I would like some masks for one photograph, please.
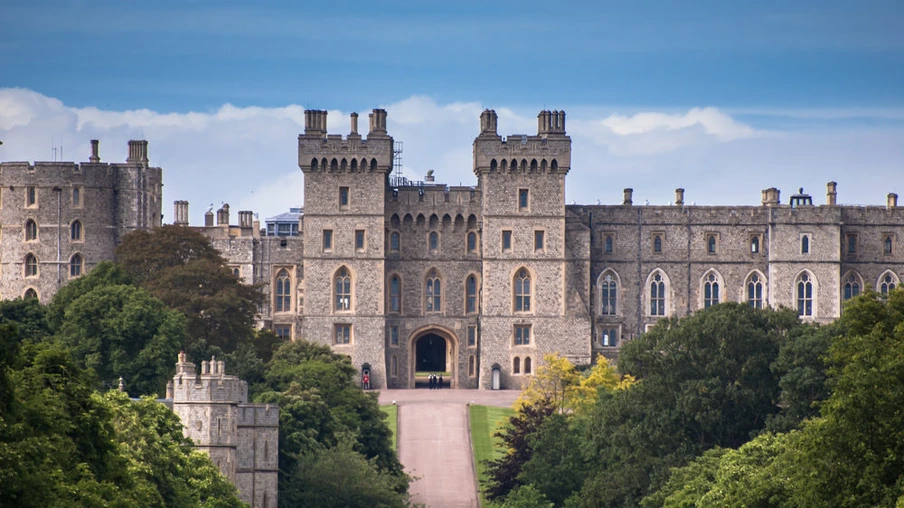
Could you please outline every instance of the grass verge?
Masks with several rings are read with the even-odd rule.
[[[397,430],[398,424],[398,407],[393,404],[385,405],[380,406],[381,411],[387,415],[387,425],[391,433],[391,437],[393,449],[398,453],[398,434]]]
[[[482,491],[482,485],[486,478],[486,466],[482,463],[486,460],[491,460],[505,453],[501,448],[501,443],[499,439],[492,436],[503,423],[503,419],[515,414],[512,408],[475,405],[470,405],[469,410],[469,416],[473,455],[477,473],[478,487],[480,491],[481,506],[488,506]]]

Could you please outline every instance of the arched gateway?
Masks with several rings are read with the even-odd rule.
[[[439,374],[443,373],[444,386],[458,388],[458,339],[454,332],[443,327],[429,326],[414,331],[409,338],[409,372],[408,388],[426,387],[428,382],[427,376],[431,373]]]

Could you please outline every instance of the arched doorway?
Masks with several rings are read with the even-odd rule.
[[[409,348],[409,388],[415,388],[428,387],[429,374],[442,375],[444,388],[457,388],[458,360],[458,341],[454,333],[443,328],[433,327],[426,327],[415,331],[410,337]]]

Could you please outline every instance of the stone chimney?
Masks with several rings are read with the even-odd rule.
[[[559,134],[565,134],[565,111],[554,111],[542,110],[538,116],[538,135]]]
[[[225,203],[217,212],[217,225],[220,226],[224,225],[228,227],[230,219],[229,205]]]
[[[675,191],[676,196],[675,199],[675,205],[678,206],[683,206],[684,204],[684,197],[685,189],[681,188],[677,188]]]
[[[89,158],[89,162],[94,163],[100,163],[99,150],[99,140],[94,139],[90,141],[91,147],[91,155]]]
[[[778,206],[780,203],[780,192],[777,188],[773,187],[772,188],[766,189],[762,191],[762,206]]]
[[[835,206],[837,203],[837,183],[833,181],[827,182],[827,193],[826,204],[830,206]]]
[[[205,227],[213,227],[214,225],[214,215],[212,210],[208,210],[205,214],[205,224],[204,222]]]
[[[493,110],[486,109],[481,113],[480,120],[480,124],[481,134],[497,136],[497,124],[498,118],[496,112]]]
[[[180,226],[189,226],[188,209],[189,202],[187,201],[178,200],[174,202],[174,212],[173,225]]]
[[[624,190],[624,198],[623,205],[629,205],[629,206],[633,204],[632,195],[633,197],[633,189],[631,188],[627,188],[625,189]]]
[[[887,208],[890,209],[896,208],[898,205],[898,195],[895,193],[889,193],[887,196]]]
[[[253,211],[238,211],[239,223],[240,228],[251,228],[253,225]]]
[[[359,136],[358,131],[358,114],[354,111],[350,116],[350,136]]]
[[[305,135],[325,136],[327,132],[327,116],[328,112],[324,110],[305,110]]]
[[[128,163],[149,163],[147,151],[148,143],[146,140],[131,140],[128,142],[129,150],[129,155],[126,161]]]
[[[383,136],[387,135],[387,128],[386,124],[387,116],[387,112],[382,109],[373,109],[372,113],[369,114],[370,124],[370,128],[368,136],[374,135]]]

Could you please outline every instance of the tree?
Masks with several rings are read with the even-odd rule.
[[[540,490],[531,485],[524,485],[516,488],[507,496],[501,508],[553,508],[555,504],[549,501]]]
[[[487,478],[484,488],[484,492],[488,499],[495,501],[503,501],[509,493],[523,483],[519,478],[522,472],[523,466],[531,459],[533,451],[530,440],[533,435],[537,433],[546,419],[556,411],[556,407],[551,402],[544,399],[521,404],[516,414],[509,418],[508,424],[502,430],[495,433],[494,437],[501,439],[506,453],[500,457],[486,462],[487,467],[486,472]]]
[[[178,354],[184,335],[184,318],[176,312],[166,308],[164,304],[143,290],[132,286],[115,285],[98,287],[86,293],[68,305],[57,337],[61,345],[70,349],[83,366],[94,370],[102,382],[113,385],[120,376],[124,379],[127,391],[132,395],[161,394],[173,370],[172,359]]]
[[[670,468],[681,466],[712,446],[738,447],[764,428],[768,416],[779,412],[779,379],[770,367],[778,356],[780,340],[801,325],[790,311],[771,311],[754,309],[746,305],[729,303],[715,306],[682,319],[663,320],[652,330],[624,346],[620,352],[619,369],[638,378],[637,383],[627,390],[600,393],[600,398],[590,415],[589,455],[593,460],[590,469],[594,472],[582,489],[583,499],[594,499],[597,506],[636,505],[649,492],[658,488],[668,477]]]
[[[0,300],[0,325],[14,325],[17,330],[17,335],[20,340],[37,341],[43,340],[51,334],[46,315],[46,308],[34,298],[23,299],[19,298],[12,300]]]
[[[129,277],[171,308],[182,312],[187,318],[185,348],[191,358],[209,357],[211,347],[217,347],[227,354],[233,352],[240,343],[252,340],[254,336],[254,317],[261,294],[256,287],[242,284],[227,267],[223,258],[206,237],[193,229],[177,226],[163,226],[150,231],[134,231],[125,236],[116,250],[118,262]]]
[[[518,478],[523,484],[534,488],[556,506],[562,506],[565,500],[580,490],[587,473],[587,462],[583,455],[587,423],[581,415],[566,415],[555,412],[543,422],[537,432],[528,436],[528,441],[532,454],[524,464]],[[507,504],[517,488],[506,499]]]
[[[118,265],[110,261],[103,261],[94,267],[89,273],[70,282],[61,288],[53,297],[47,308],[47,321],[52,331],[57,332],[62,325],[66,310],[73,302],[85,294],[99,287],[118,285],[131,285],[132,281]]]

